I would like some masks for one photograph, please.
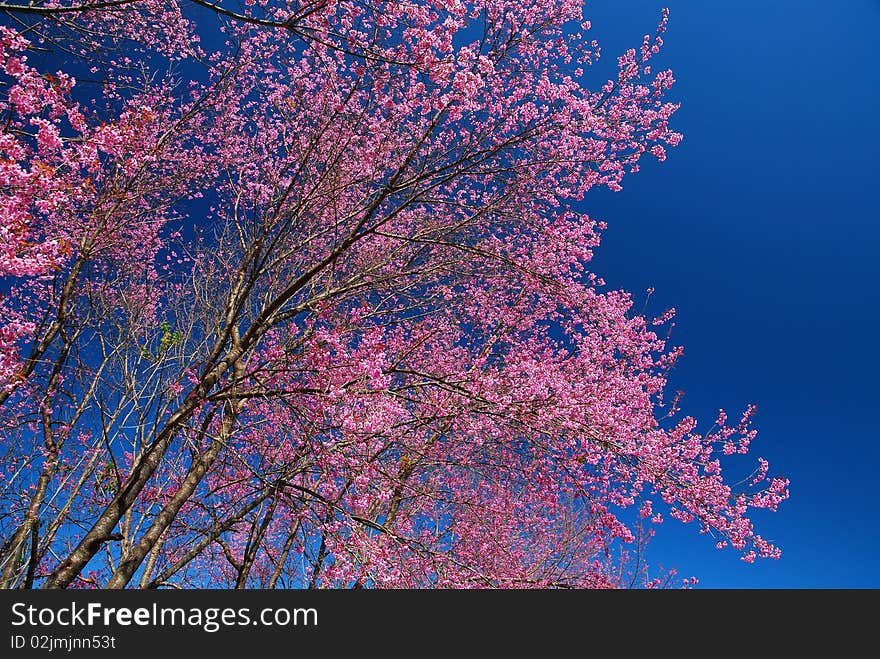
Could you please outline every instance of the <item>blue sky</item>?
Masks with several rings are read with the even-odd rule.
[[[761,533],[783,547],[782,559],[746,565],[731,551],[718,552],[696,529],[670,520],[659,527],[647,559],[700,578],[703,587],[880,587],[878,492],[874,481],[880,467],[877,330],[880,319],[880,203],[876,159],[880,146],[880,75],[875,57],[880,29],[879,0],[830,3],[807,0],[716,2],[705,0],[595,0],[586,5],[595,36],[604,47],[604,61],[597,72],[609,74],[618,54],[652,31],[664,3],[672,12],[664,50],[654,67],[672,68],[678,81],[671,96],[683,104],[672,123],[686,138],[664,164],[650,165],[625,181],[623,193],[597,192],[585,199],[586,211],[610,224],[593,266],[613,286],[638,292],[654,286],[651,309],[677,307],[674,341],[685,346],[685,355],[670,379],[672,389],[685,389],[684,410],[711,423],[719,406],[735,415],[751,402],[759,406],[753,455],[769,459],[772,471],[790,477],[792,497],[778,512],[755,517]]]

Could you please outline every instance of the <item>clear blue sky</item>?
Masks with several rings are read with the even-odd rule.
[[[673,306],[678,310],[674,341],[685,346],[685,355],[672,376],[671,387],[685,390],[684,410],[710,422],[719,406],[737,414],[751,401],[759,406],[753,455],[767,457],[773,470],[792,479],[791,498],[777,513],[756,517],[760,531],[783,548],[782,559],[747,565],[729,551],[720,552],[694,527],[667,520],[649,550],[648,561],[677,566],[681,576],[696,575],[706,587],[880,587],[880,497],[874,480],[880,467],[878,327],[880,323],[880,202],[876,160],[880,145],[880,71],[876,58],[880,35],[880,1],[748,0],[733,3],[704,0],[595,0],[587,5],[595,37],[603,44],[605,61],[598,71],[608,73],[618,54],[652,30],[663,4],[672,10],[665,51],[654,67],[672,68],[678,81],[672,96],[683,103],[672,124],[686,138],[665,163],[647,166],[626,181],[623,193],[593,193],[584,201],[587,211],[610,224],[593,266],[612,286],[639,292],[653,285],[652,309]]]

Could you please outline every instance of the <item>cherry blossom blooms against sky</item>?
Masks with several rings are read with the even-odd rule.
[[[12,287],[0,302],[0,403],[11,411],[3,424],[7,471],[18,480],[0,494],[1,586],[293,587],[584,587],[663,583],[661,567],[677,569],[669,584],[710,586],[877,586],[875,402],[877,283],[874,175],[878,97],[873,58],[880,4],[861,0],[835,12],[816,2],[673,2],[669,34],[658,0],[590,1],[586,11],[606,55],[593,69],[594,45],[570,58],[580,37],[582,0],[435,2],[438,9],[384,0],[364,12],[360,1],[335,3],[255,3],[270,21],[198,3],[191,23],[176,4],[145,2],[112,12],[86,12],[67,38],[82,61],[59,74],[47,48],[21,57],[28,39],[2,28],[6,160],[7,271],[14,277],[46,277]],[[630,545],[639,516],[661,521],[646,495],[658,495],[679,524],[660,525],[646,556],[617,570],[610,542]],[[687,420],[660,420],[660,390],[684,390]],[[647,326],[643,314],[687,348],[684,360]],[[747,457],[752,403],[758,404],[760,437]],[[41,526],[41,509],[56,506],[58,521]],[[621,179],[650,153],[642,175]],[[596,293],[594,271],[614,289]],[[33,177],[17,161],[33,159]],[[17,344],[36,346],[23,359]]]
[[[756,455],[764,456],[791,479],[791,497],[777,515],[755,516],[766,536],[784,548],[781,560],[748,565],[712,549],[712,542],[685,542],[688,526],[663,524],[650,548],[650,561],[676,565],[681,575],[697,574],[703,587],[880,587],[877,474],[880,457],[876,419],[880,362],[875,344],[880,313],[880,260],[876,256],[880,234],[876,155],[879,151],[880,81],[876,61],[880,16],[880,2],[869,0],[835,3],[801,0],[719,2],[668,0],[671,16],[663,64],[676,72],[675,97],[683,102],[674,123],[686,138],[662,166],[646,165],[643,175],[629,178],[620,194],[599,191],[589,197],[590,211],[610,224],[593,265],[611,284],[635,291],[656,287],[650,305],[677,307],[674,337],[686,350],[671,379],[671,387],[686,390],[685,408],[706,419],[715,408],[739,409],[746,401],[758,404]],[[608,68],[633,34],[644,32],[659,8],[654,0],[596,0],[587,7],[596,33],[602,35]]]

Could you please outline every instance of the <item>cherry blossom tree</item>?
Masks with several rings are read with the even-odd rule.
[[[664,514],[693,525],[748,561],[780,555],[751,525],[751,509],[775,509],[788,495],[788,480],[769,476],[765,460],[736,485],[724,456],[748,453],[752,407],[733,424],[723,412],[706,431],[664,397],[667,374],[681,353],[665,337],[672,311],[651,319],[635,311],[631,294],[609,288],[588,267],[603,225],[584,214],[585,194],[597,185],[617,190],[645,157],[663,160],[682,137],[670,128],[672,72],[651,70],[667,22],[618,59],[618,76],[594,87],[588,73],[600,53],[579,2],[258,0],[245,3],[55,0],[27,5],[1,4],[7,18],[0,32],[2,79],[0,298],[0,445],[5,479],[0,496],[0,584],[7,588],[126,587],[606,587],[666,585],[669,580],[645,567],[642,546]]]

